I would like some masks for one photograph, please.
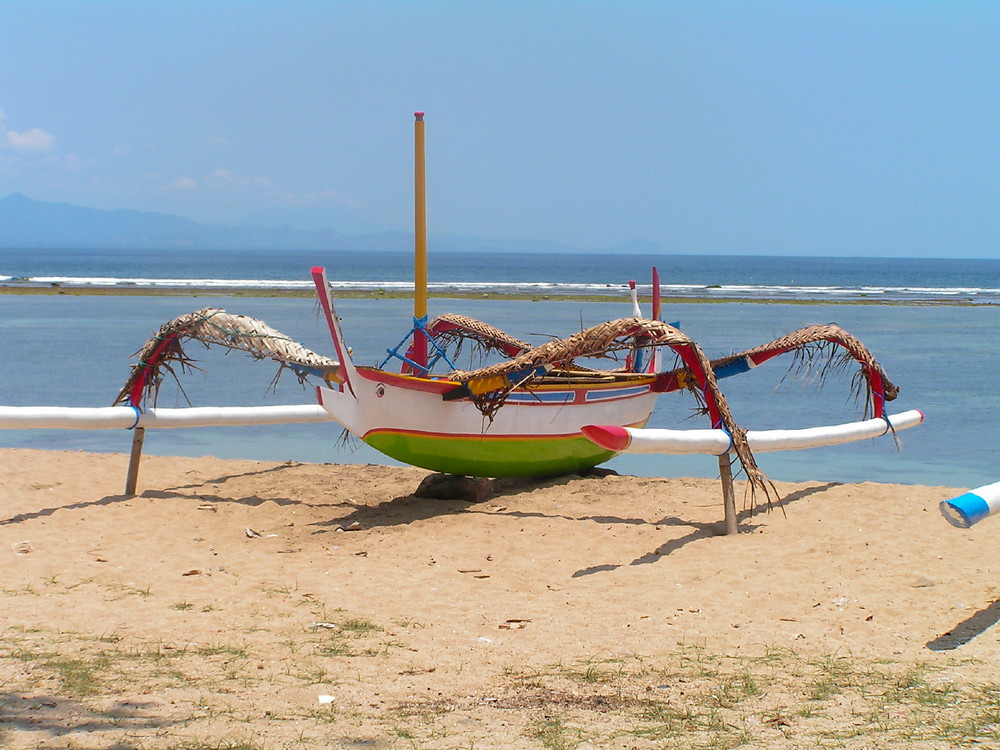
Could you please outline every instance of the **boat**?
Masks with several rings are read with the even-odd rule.
[[[611,423],[625,427],[644,427],[655,406],[657,373],[632,371],[610,372],[576,369],[566,362],[560,368],[552,356],[530,361],[534,348],[512,343],[509,337],[476,320],[445,315],[426,326],[426,337],[442,361],[449,361],[439,337],[446,334],[453,341],[474,341],[500,350],[518,364],[496,372],[464,372],[453,369],[440,377],[412,358],[412,350],[401,357],[404,372],[395,373],[383,367],[356,366],[352,361],[337,319],[324,268],[311,271],[340,365],[338,387],[317,386],[317,399],[336,421],[373,448],[400,462],[444,473],[484,477],[561,475],[589,469],[611,458],[616,454],[589,441],[580,429],[586,424]],[[623,331],[623,338],[637,340],[645,330],[637,318],[634,324]],[[695,347],[691,341],[677,346]]]
[[[864,344],[834,325],[808,327],[750,350],[713,361],[679,327],[662,322],[659,277],[654,267],[651,290],[652,316],[643,318],[634,281],[630,281],[631,314],[534,347],[483,322],[457,314],[427,319],[427,260],[423,154],[423,112],[415,114],[415,234],[413,327],[378,367],[355,365],[341,329],[325,268],[317,266],[310,271],[336,354],[335,360],[304,349],[259,321],[233,316],[220,323],[224,310],[204,310],[170,321],[142,348],[130,379],[115,401],[139,410],[154,394],[170,362],[187,362],[180,345],[184,337],[244,350],[258,358],[268,357],[295,371],[299,378],[320,377],[315,396],[325,412],[350,433],[393,460],[438,472],[477,477],[540,477],[585,472],[627,449],[623,442],[594,440],[593,426],[634,433],[647,425],[659,394],[681,390],[691,393],[715,430],[723,430],[752,487],[768,491],[769,483],[756,465],[746,434],[737,424],[718,385],[719,379],[737,375],[783,353],[794,352],[800,365],[829,367],[834,360],[859,363],[859,386],[875,419],[884,417],[884,404],[898,392]],[[457,351],[470,345],[500,360],[471,371],[455,366]],[[614,361],[610,369],[589,364],[592,358]],[[664,370],[665,354],[674,354],[673,367]]]

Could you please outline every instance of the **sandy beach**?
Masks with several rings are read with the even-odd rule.
[[[12,449],[2,451],[0,534],[2,609],[0,746],[8,748],[398,748],[909,747],[1000,746],[998,523],[988,519],[967,532],[948,526],[936,505],[959,490],[939,487],[778,483],[782,504],[741,513],[740,535],[724,537],[719,483],[711,480],[595,476],[501,485],[477,502],[415,497],[426,471],[386,467],[144,457],[136,497],[122,496],[128,456]]]

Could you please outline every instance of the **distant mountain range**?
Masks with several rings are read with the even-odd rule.
[[[246,249],[364,251],[412,251],[414,235],[403,232],[383,232],[350,236],[331,229],[299,229],[289,226],[229,226],[202,224],[173,215],[125,209],[102,210],[61,203],[36,201],[20,193],[14,193],[0,199],[0,248],[119,249]],[[491,241],[470,237],[433,237],[435,250],[446,252],[570,252],[577,249],[542,240]],[[630,243],[608,250],[609,252],[662,253],[663,249],[650,243]]]

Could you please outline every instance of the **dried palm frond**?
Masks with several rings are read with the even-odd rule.
[[[201,340],[206,346],[215,345],[245,352],[255,359],[271,359],[280,365],[279,373],[286,368],[291,369],[301,381],[309,374],[318,374],[325,379],[335,379],[340,366],[336,361],[311,351],[259,320],[245,316],[232,314],[217,308],[206,308],[178,317],[164,324],[150,340],[134,355],[139,360],[115,400],[114,404],[129,403],[137,406],[151,398],[154,404],[165,373],[169,373],[176,379],[175,363],[182,371],[196,368],[193,360],[185,354],[181,341],[185,339]]]
[[[775,356],[788,352],[792,353],[793,361],[783,378],[809,376],[816,377],[821,385],[830,374],[840,370],[845,370],[855,363],[859,366],[852,379],[852,391],[858,399],[864,394],[866,415],[872,413],[875,394],[883,396],[886,401],[895,400],[900,389],[890,381],[884,370],[864,344],[850,333],[834,324],[826,324],[806,327],[743,352],[711,361],[712,368],[719,371],[741,360],[759,364]]]
[[[428,324],[427,329],[437,343],[443,348],[453,347],[453,358],[457,359],[460,355],[464,344],[471,344],[474,348],[474,353],[479,353],[484,356],[492,351],[498,351],[509,357],[513,357],[531,349],[530,345],[493,326],[469,317],[453,314],[444,314],[435,318]]]
[[[573,360],[578,358],[610,356],[617,352],[630,350],[636,345],[636,341],[651,345],[694,345],[693,341],[679,330],[663,322],[636,318],[626,318],[603,323],[581,331],[565,339],[556,339],[530,349],[508,361],[474,371],[456,371],[448,375],[450,379],[465,381],[508,374],[545,365],[571,370]]]

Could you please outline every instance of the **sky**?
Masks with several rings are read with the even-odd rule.
[[[503,241],[533,240],[600,251],[639,241],[672,253],[1000,258],[1000,2],[901,2],[516,1],[164,0],[0,0],[0,197],[17,191],[37,200],[171,213],[206,223],[292,224],[304,228],[331,227],[348,233],[413,230],[413,112],[426,111],[428,233]]]

